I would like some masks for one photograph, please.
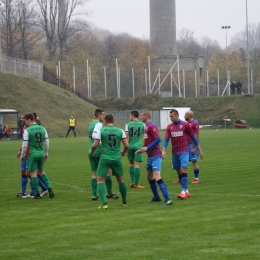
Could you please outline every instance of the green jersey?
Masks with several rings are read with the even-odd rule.
[[[126,125],[125,130],[127,132],[128,132],[129,145],[129,149],[140,149],[142,146],[143,141],[142,141],[144,133],[145,125],[143,122],[137,120],[133,120]]]
[[[25,129],[23,136],[24,142],[28,142],[29,150],[29,157],[30,155],[35,156],[44,156],[43,143],[47,138],[48,140],[48,135],[46,130],[44,127],[40,126],[37,124],[33,124]]]
[[[106,126],[102,128],[98,132],[93,134],[93,137],[96,139],[101,140],[102,144],[102,154],[101,158],[103,159],[112,160],[121,160],[121,151],[120,147],[121,141],[122,139],[126,138],[125,132],[120,128],[113,126]]]
[[[93,137],[93,133],[97,133],[102,127],[102,125],[98,120],[94,120],[96,121],[93,121],[90,125],[88,129],[89,139],[89,151],[91,151],[92,144],[94,143],[95,139]],[[93,155],[94,156],[100,156],[101,152],[101,150],[100,146],[98,146],[95,151]]]

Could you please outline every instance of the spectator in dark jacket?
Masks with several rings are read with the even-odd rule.
[[[232,96],[233,94],[234,96],[235,92],[236,84],[233,80],[230,86]]]
[[[38,116],[36,118],[36,123],[39,125],[41,125],[41,122]]]
[[[242,85],[239,79],[236,84],[237,92],[239,94],[241,94],[241,91]]]

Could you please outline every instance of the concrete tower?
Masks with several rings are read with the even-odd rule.
[[[157,54],[160,58],[160,56],[169,56],[177,54],[176,33],[176,13],[175,0],[150,0],[150,40],[153,45],[157,47]]]

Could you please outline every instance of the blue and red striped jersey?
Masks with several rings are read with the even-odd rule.
[[[160,138],[160,135],[157,127],[154,122],[150,122],[147,124],[146,125],[144,133],[144,146],[146,147],[152,143],[156,138]],[[157,156],[161,157],[162,155],[162,153],[159,144],[156,145],[156,146],[152,148],[147,151],[148,158],[151,158]]]
[[[166,130],[165,139],[171,139],[172,147],[172,155],[176,155],[188,152],[188,143],[189,137],[193,136],[195,134],[194,133],[188,122],[182,121],[180,120],[176,123],[172,123],[168,125]]]
[[[192,121],[188,122],[193,131],[196,136],[196,138],[199,133],[199,124],[197,120],[190,120]],[[191,137],[189,136],[188,142],[189,144],[194,143]]]

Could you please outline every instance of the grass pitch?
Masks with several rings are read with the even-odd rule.
[[[259,241],[260,233],[259,217],[260,213],[259,168],[259,149],[260,129],[236,129],[232,130],[205,130],[200,132],[200,139],[205,158],[199,161],[200,167],[200,184],[196,185],[189,184],[190,198],[182,201],[176,197],[181,189],[180,185],[173,185],[172,181],[178,177],[171,169],[171,153],[169,145],[166,158],[163,162],[162,176],[175,203],[168,207],[162,207],[160,203],[147,203],[152,196],[148,183],[145,178],[145,163],[142,164],[140,184],[146,189],[128,189],[128,207],[121,207],[121,199],[108,201],[109,208],[105,210],[97,210],[100,201],[91,201],[91,191],[90,184],[91,174],[87,154],[87,137],[50,139],[49,160],[46,164],[45,169],[49,176],[56,195],[54,199],[45,198],[41,200],[23,199],[14,197],[20,190],[20,175],[19,160],[15,157],[22,141],[0,142],[1,209],[0,214],[0,259],[56,259],[123,259],[128,260],[145,259],[150,260],[181,259],[260,259]],[[126,184],[129,188],[130,182],[127,158],[123,158]],[[119,195],[117,181],[113,177],[113,191]],[[188,170],[189,182],[194,178],[191,164]],[[26,189],[29,193],[29,184]]]

